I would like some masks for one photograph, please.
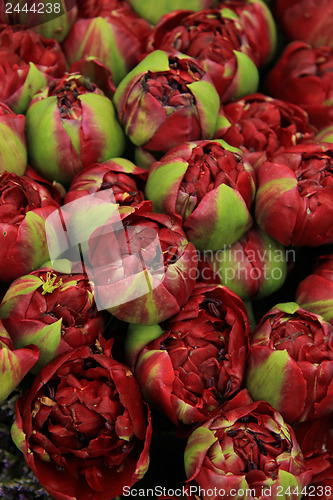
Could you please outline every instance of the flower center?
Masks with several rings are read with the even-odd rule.
[[[214,143],[202,146],[198,146],[193,149],[192,154],[188,162],[188,168],[180,185],[176,203],[176,209],[185,221],[191,214],[207,193],[216,188],[221,184],[225,184],[234,189],[236,186],[238,175],[245,170],[240,156],[223,149],[219,144]]]
[[[79,100],[80,95],[92,92],[94,88],[89,79],[75,74],[74,76],[62,78],[59,82],[56,81],[50,85],[48,96],[56,96],[58,100],[58,107],[60,111],[60,117],[63,119],[67,119],[72,118],[76,119],[81,117],[82,112],[80,98]]]
[[[42,290],[42,295],[44,295],[47,293],[53,293],[54,290],[62,285],[62,281],[61,277],[57,283],[55,283],[55,282],[58,277],[55,273],[47,272],[46,276],[46,280],[45,281],[41,275],[40,278],[43,283],[42,287],[43,291]]]
[[[169,115],[182,106],[193,107],[196,100],[186,85],[200,80],[204,74],[204,71],[192,61],[178,59],[174,57],[170,57],[170,69],[166,72],[153,73],[149,72],[141,79],[141,85],[144,91],[148,92],[161,102],[167,115]]]

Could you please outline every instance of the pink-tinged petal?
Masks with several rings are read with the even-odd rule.
[[[128,410],[130,419],[132,423],[134,434],[140,439],[144,440],[145,430],[145,421],[142,404],[141,404],[139,395],[140,391],[135,378],[130,370],[126,366],[118,364],[118,366],[112,369],[112,377],[120,396],[120,400],[124,407]]]
[[[185,402],[172,394],[170,398],[174,413],[175,416],[178,421],[188,425],[192,426],[199,423],[204,423],[208,418],[204,415],[197,409],[192,405]]]
[[[280,164],[273,164],[266,162],[258,169],[258,185],[255,209],[256,219],[260,227],[278,241],[285,245],[289,245],[294,231],[300,199],[297,188],[297,180],[293,171],[285,166]],[[283,224],[279,223],[283,215]]]
[[[104,94],[111,100],[116,90],[116,88],[112,80],[112,72],[102,63],[95,57],[89,56],[85,58],[71,64],[69,71],[71,73],[77,72],[87,77],[92,81],[96,83],[97,86],[103,90]]]
[[[116,291],[113,286],[114,298],[110,295],[110,286],[105,287],[105,297],[109,304],[117,303],[119,299],[119,285],[123,291],[121,304],[107,307],[108,311],[115,316],[130,323],[137,323],[149,325],[153,325],[162,321],[170,317],[174,314],[179,311],[179,303],[176,299],[165,287],[163,283],[152,276],[149,276],[148,283],[145,273],[138,273],[127,280],[122,280],[122,283],[118,285]],[[103,287],[99,286],[97,290],[98,297],[98,301],[103,300]],[[138,292],[142,290],[140,297]]]
[[[6,101],[6,102],[11,108],[15,113],[25,113],[31,100],[36,92],[47,84],[47,75],[42,72],[33,62],[29,62],[29,69],[22,67],[18,70],[23,72],[27,71],[26,77],[22,86],[17,89]]]
[[[131,101],[129,109],[126,111],[126,115],[123,119],[121,110],[118,109],[118,113],[121,122],[125,127],[125,131],[133,143],[137,146],[147,146],[149,142],[155,135],[158,129],[165,123],[166,117],[166,113],[158,100],[150,94],[146,93],[139,87],[132,90],[131,95]],[[155,119],[150,118],[148,121],[146,116],[153,117]]]
[[[316,400],[314,404],[314,412],[316,417],[328,414],[333,411],[333,364],[332,360],[328,361],[325,361],[317,367],[317,373],[316,382],[319,386],[324,388],[321,401],[319,396],[315,397]]]
[[[164,117],[162,122],[162,115],[159,125],[156,129],[153,137],[143,145],[150,151],[160,151],[163,144],[163,151],[168,151],[174,147],[184,142],[198,140],[203,137],[199,121],[196,114],[195,109],[187,106],[179,106],[172,114],[166,116],[164,108],[160,107],[163,111]],[[150,112],[144,115],[146,120],[150,113]]]

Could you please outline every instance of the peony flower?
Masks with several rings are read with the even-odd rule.
[[[36,372],[57,356],[76,347],[93,344],[98,336],[105,328],[106,322],[105,313],[98,311],[94,299],[92,286],[89,282],[88,277],[81,273],[72,273],[69,264],[61,273],[49,267],[43,267],[12,282],[0,305],[0,315],[13,340],[14,345],[18,348],[33,344],[38,346],[40,353],[40,358],[34,370]]]
[[[304,42],[296,41],[289,44],[284,50],[280,59],[269,73],[266,80],[266,86],[268,94],[274,97],[291,102],[300,106],[308,113],[310,122],[312,124],[319,129],[331,125],[333,117],[333,108],[332,104],[333,90],[333,48],[326,46],[322,46],[315,48]]]
[[[170,215],[177,214],[181,215],[183,222],[183,228],[189,240],[200,250],[210,249],[217,250],[238,240],[252,225],[250,210],[255,195],[256,181],[255,175],[251,166],[245,159],[239,150],[230,146],[223,141],[208,141],[186,142],[172,149],[151,167],[146,187],[146,196],[153,201],[154,211],[161,211]]]
[[[99,197],[103,196],[103,191],[106,191],[106,200],[109,196],[109,190],[112,190],[115,203],[122,205],[127,205],[131,206],[139,203],[144,200],[144,195],[142,191],[147,175],[147,171],[136,166],[128,160],[123,158],[114,158],[102,163],[97,163],[87,167],[77,174],[72,181],[70,188],[65,198],[65,203],[73,202],[76,199],[95,193],[99,193]]]
[[[126,342],[130,360],[136,367],[134,372],[146,400],[165,414],[174,424],[181,423],[191,425],[206,421],[221,405],[235,396],[241,389],[245,370],[249,325],[246,309],[241,300],[227,288],[217,285],[197,285],[186,303],[176,315],[160,325],[149,326],[133,325],[129,326],[129,336]]]
[[[31,388],[17,401],[15,423],[12,429],[13,440],[24,455],[26,462],[36,475],[41,484],[55,500],[67,498],[108,500],[122,493],[124,485],[131,486],[144,476],[149,464],[149,449],[152,431],[149,410],[144,407],[138,385],[128,367],[114,360],[107,345],[103,342],[95,348],[84,347],[74,349],[64,354],[46,366],[35,380]]]
[[[190,485],[194,488],[200,487],[203,491],[201,495],[204,500],[231,499],[236,496],[243,500],[262,500],[268,498],[276,499],[281,495],[283,499],[299,500],[311,479],[311,472],[306,470],[305,461],[292,429],[272,407],[267,402],[257,402],[244,406],[236,407],[226,412],[222,412],[194,430],[190,436],[185,451],[185,470]]]
[[[332,175],[333,157],[333,150],[328,143],[309,142],[288,148],[275,155],[268,161],[261,164],[257,170],[258,184],[255,207],[255,215],[259,226],[271,236],[286,246],[291,244],[297,246],[317,246],[333,242],[333,227],[331,222],[333,214],[333,179]]]
[[[73,26],[63,45],[64,51],[70,64],[87,57],[95,57],[112,72],[113,82],[116,86],[137,63],[139,54],[143,51],[145,41],[151,30],[149,23],[133,12],[126,3],[122,2],[121,5],[111,3],[109,7],[104,6],[103,2],[101,2],[91,18],[79,18]]]
[[[241,149],[248,160],[256,167],[265,160],[269,159],[277,152],[313,138],[315,129],[310,126],[307,114],[302,108],[293,104],[261,94],[254,94],[243,97],[234,102],[221,106],[216,131],[213,137],[225,140],[228,144]]]
[[[151,53],[140,62],[122,81],[117,88],[114,98],[114,102],[118,112],[118,117],[131,141],[137,146],[143,146],[147,151],[167,152],[173,147],[186,141],[211,138],[214,133],[219,105],[219,97],[208,75],[195,60],[185,55],[169,55],[165,52],[157,50]]]
[[[97,228],[81,239],[88,242],[88,249],[83,255],[91,270],[90,279],[95,283],[96,299],[100,308],[104,308],[118,318],[129,323],[154,324],[164,320],[177,313],[186,302],[195,284],[197,264],[195,248],[186,238],[178,219],[161,214],[153,214],[151,202],[143,202],[137,206],[122,206],[101,225],[96,222]],[[105,204],[101,203],[100,210],[104,211]]]
[[[263,0],[250,0],[245,2],[242,0],[223,0],[218,3],[217,8],[219,8],[224,12],[232,11],[237,15],[239,23],[243,29],[251,49],[251,57],[257,67],[261,67],[270,61],[273,57],[275,53],[277,42],[277,32],[274,19],[270,10]]]
[[[54,81],[35,95],[29,106],[26,116],[26,129],[29,157],[32,166],[46,178],[64,183],[68,183],[83,168],[96,162],[101,162],[122,153],[124,146],[124,139],[122,130],[116,118],[112,103],[97,86],[78,74],[66,74],[62,79]]]
[[[255,329],[251,338],[246,380],[246,386],[254,400],[266,400],[283,415],[286,421],[291,423],[313,419],[329,414],[333,409],[333,328],[322,317],[304,310],[295,303],[279,304],[264,315]]]
[[[246,35],[236,14],[227,9],[219,10],[204,10],[197,12],[182,10],[178,10],[164,16],[153,30],[147,41],[147,50],[152,51],[157,49],[176,54],[183,53],[197,60],[200,65],[211,77],[220,98],[221,102],[226,102],[257,90],[258,82],[258,71],[252,60],[252,52]]]
[[[333,36],[332,29],[333,15],[330,2],[329,0],[316,0],[316,3],[312,0],[276,0],[274,7],[274,12],[280,27],[290,40],[301,40],[306,42],[315,47],[327,45],[333,46]]]
[[[50,214],[60,207],[61,199],[59,191],[47,181],[36,176],[32,169],[28,168],[25,175],[20,177],[12,173],[4,172],[0,177],[0,281],[9,283],[18,277],[28,273],[44,264],[50,258],[46,239],[45,222]]]
[[[25,113],[29,103],[35,93],[52,79],[61,77],[66,69],[66,63],[64,55],[58,43],[54,40],[48,40],[30,30],[15,31],[10,27],[0,29],[0,79],[2,83],[0,90],[0,99],[4,102],[16,113]]]

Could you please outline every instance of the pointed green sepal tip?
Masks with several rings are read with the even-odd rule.
[[[129,0],[129,3],[133,9],[142,17],[148,21],[152,24],[157,24],[160,19],[163,15],[168,13],[174,10],[188,10],[199,11],[207,7],[207,3],[203,0],[159,0],[158,2],[149,0]]]
[[[302,490],[305,485],[302,482],[300,478],[289,472],[280,468],[278,472],[278,477],[276,483],[277,490],[281,492],[281,496],[278,497],[282,500],[290,500],[291,497],[296,500],[300,500],[302,497]]]
[[[298,304],[295,302],[289,302],[285,303],[280,303],[275,306],[274,309],[278,309],[282,312],[292,315],[296,313],[300,308],[299,304]]]
[[[22,429],[19,428],[16,422],[15,421],[11,428],[11,436],[14,443],[19,450],[23,453],[25,453],[27,449],[26,438],[26,436]]]
[[[67,259],[56,259],[54,260],[45,262],[42,266],[48,268],[60,273],[67,274],[71,274],[72,272],[72,262]]]
[[[40,90],[43,87],[47,85],[46,76],[37,68],[33,62],[29,62],[29,70],[26,79],[20,92],[21,98],[10,108],[17,114],[22,113],[23,115],[26,111],[31,100],[36,92]]]
[[[230,121],[225,117],[227,116],[221,115],[219,114],[217,119],[216,126],[216,131],[215,136],[218,135],[219,132],[222,133],[226,130],[232,125]]]

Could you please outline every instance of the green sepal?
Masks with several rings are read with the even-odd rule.
[[[250,57],[244,53],[234,50],[235,55],[237,60],[238,69],[237,74],[237,79],[238,85],[236,93],[233,95],[233,99],[237,99],[245,95],[251,94],[257,92],[258,87],[259,83],[259,74],[258,70],[256,66]]]
[[[106,223],[108,221],[117,223],[117,230],[123,229],[117,204],[106,202],[94,197],[89,201],[90,195],[87,195],[87,197],[83,197],[68,204],[67,209],[65,204],[64,210],[69,212],[71,216],[70,222],[68,226],[68,231],[72,245],[80,244],[83,245],[88,241],[92,233],[98,228],[103,227]]]
[[[11,436],[14,443],[19,450],[24,454],[27,449],[26,438],[26,434],[24,433],[22,429],[20,429],[16,423],[15,421],[11,428]]]
[[[32,260],[31,267],[31,271],[35,270],[43,264],[49,257],[46,235],[45,230],[45,220],[40,216],[32,211],[26,213],[24,224],[24,228],[26,225],[29,229],[29,232],[31,236],[32,241],[30,240]]]
[[[150,173],[147,181],[145,190],[146,198],[152,200],[154,212],[160,213],[163,212],[163,206],[166,197],[170,196],[171,192],[175,194],[175,200],[176,202],[178,188],[188,168],[188,163],[184,161],[175,161],[165,164],[163,164]]]
[[[189,83],[187,86],[196,99],[196,105],[200,119],[203,139],[208,139],[212,138],[216,129],[216,125],[220,106],[220,98],[214,86],[209,82],[203,80]]]
[[[119,157],[113,157],[109,160],[111,161],[124,168],[124,169],[126,173],[130,173],[134,172],[135,168],[137,168],[137,167],[134,163],[129,160],[125,158]]]
[[[248,370],[245,385],[252,397],[255,401],[264,400],[268,402],[274,408],[279,409],[283,390],[286,383],[285,378],[285,369],[290,361],[290,357],[287,350],[279,350],[277,351],[272,351],[267,359],[261,362],[260,365],[254,366]]]
[[[230,245],[236,242],[250,227],[252,223],[252,219],[244,201],[236,191],[225,184],[222,184],[213,191],[217,191],[216,204],[216,212],[215,223],[212,231],[207,231],[207,227],[203,226],[192,229],[190,234],[188,233],[188,237],[198,250],[211,250],[216,251],[222,248],[226,245]],[[187,219],[186,224],[196,212],[194,211],[192,215]],[[212,190],[207,196],[213,192]]]
[[[216,132],[226,129],[228,129],[232,125],[230,121],[224,116],[219,114],[217,119],[216,126]]]
[[[274,309],[279,309],[280,311],[291,315],[296,313],[300,308],[299,304],[298,304],[295,302],[288,302],[284,303],[279,303],[274,306]]]
[[[80,151],[80,133],[81,125],[80,121],[76,120],[73,120],[61,119],[61,123],[64,129],[70,140],[71,144],[76,152],[78,156],[78,158],[80,162],[80,167],[82,167]]]
[[[228,8],[222,8],[220,11],[221,14],[223,18],[225,18],[239,21],[239,16],[232,10]]]
[[[218,439],[214,435],[211,430],[206,427],[202,426],[193,431],[189,437],[185,450],[184,457],[184,464],[186,473],[188,480],[194,478],[199,471],[203,461],[205,455],[209,449]]]
[[[52,261],[48,261],[43,264],[43,267],[46,267],[55,271],[58,272],[66,274],[71,274],[72,272],[72,262],[66,259],[56,259]]]
[[[41,279],[36,276],[28,275],[15,280],[15,283],[10,286],[3,299],[0,306],[0,318],[5,319],[10,316],[12,308],[20,301],[20,296],[29,294],[33,292],[39,288],[42,284]]]
[[[129,0],[129,3],[131,6],[139,15],[153,24],[157,24],[161,17],[165,14],[177,9],[198,11],[203,9],[204,7],[202,0],[160,0],[157,2],[148,2],[141,0]]]
[[[0,176],[5,170],[9,173],[13,173],[19,176],[23,175],[26,169],[27,163],[27,151],[25,145],[15,133],[9,127],[2,123],[0,123],[0,142],[1,146],[0,153]]]
[[[291,498],[294,500],[300,500],[303,496],[301,492],[304,485],[302,485],[297,477],[293,474],[283,469],[279,469],[278,473],[277,486],[279,493],[279,499],[284,500],[290,500]],[[288,463],[290,459],[290,455],[285,457]],[[288,489],[292,494],[286,493]]]
[[[45,76],[38,70],[34,63],[28,62],[30,67],[25,81],[20,91],[21,97],[19,101],[15,104],[11,106],[12,110],[17,114],[21,113],[25,113],[31,100],[35,93],[43,87],[47,85],[47,81]]]
[[[31,370],[32,373],[37,374],[39,373],[40,369],[54,359],[57,355],[57,350],[61,340],[61,332],[62,318],[54,323],[45,326],[35,333],[23,335],[15,343],[16,348],[24,347],[28,345],[33,344],[39,348],[40,354],[38,361]]]
[[[99,129],[100,133],[100,136],[104,138],[105,147],[101,152],[101,156],[97,161],[101,162],[122,154],[125,146],[125,139],[123,131],[117,119],[114,107],[110,99],[103,95],[91,93],[81,95],[79,98],[82,106],[83,119],[86,112],[88,111],[94,118],[94,122],[95,134]]]
[[[45,174],[45,170],[47,165],[47,177],[50,179],[57,179],[61,181],[59,177],[59,170],[57,150],[58,146],[56,139],[58,122],[53,118],[58,109],[56,96],[51,96],[35,102],[29,108],[26,115],[26,132],[30,163],[39,171]],[[49,160],[52,156],[52,161]]]

